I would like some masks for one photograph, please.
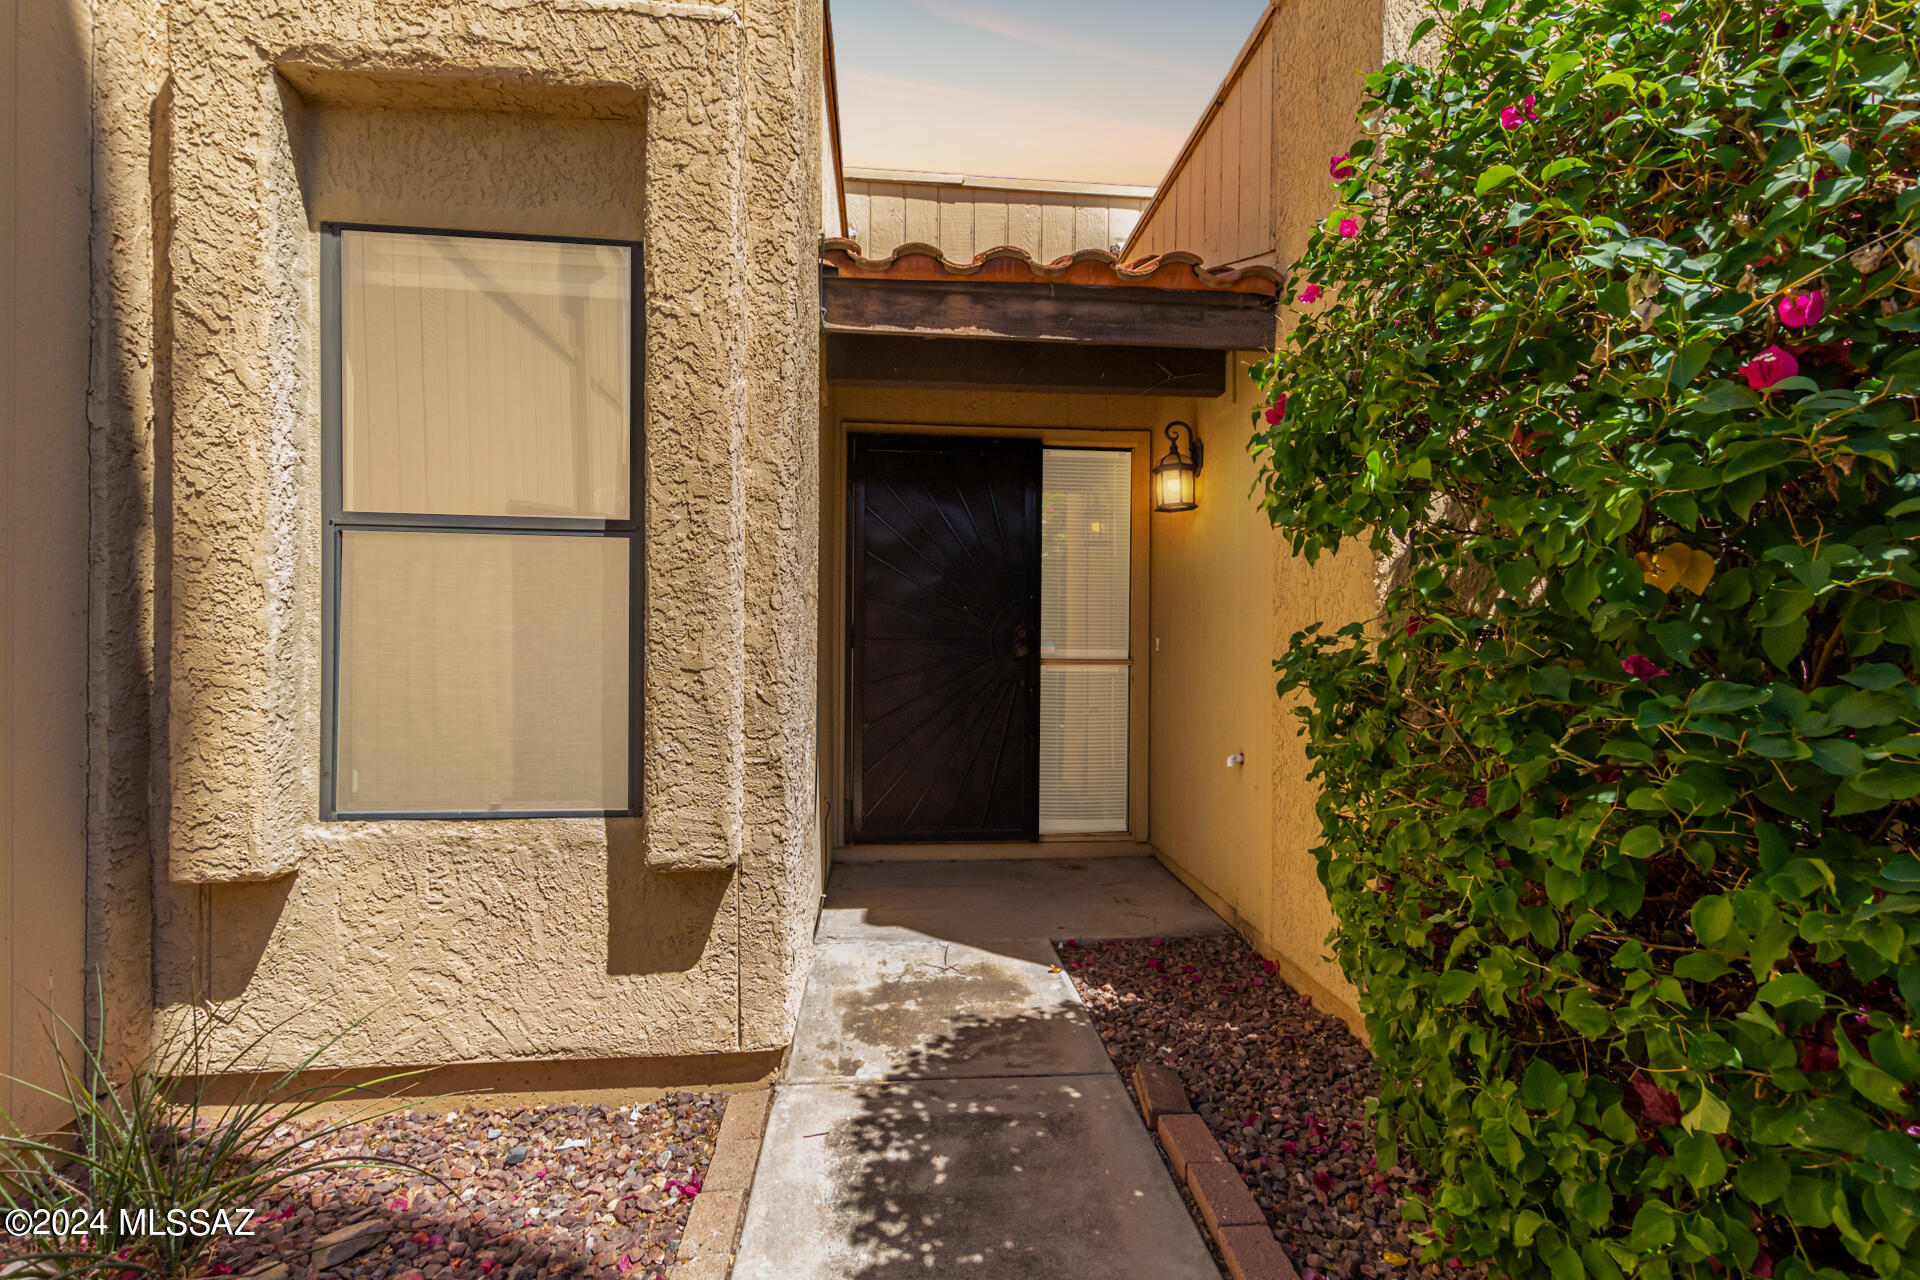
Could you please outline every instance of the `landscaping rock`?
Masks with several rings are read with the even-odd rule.
[[[724,1100],[719,1094],[683,1093],[638,1106],[558,1104],[456,1113],[416,1111],[372,1119],[317,1138],[302,1160],[337,1157],[393,1164],[330,1168],[299,1175],[255,1208],[254,1236],[221,1241],[210,1273],[260,1280],[666,1280],[713,1149]],[[323,1125],[282,1126],[281,1140],[297,1142]]]
[[[316,1271],[327,1270],[374,1247],[390,1232],[391,1224],[381,1219],[366,1219],[327,1233],[315,1241],[311,1252],[309,1266]]]
[[[1184,1119],[1207,1131],[1264,1216],[1265,1227],[1221,1223],[1217,1237],[1229,1273],[1239,1280],[1292,1280],[1287,1260],[1328,1280],[1391,1276],[1408,1280],[1476,1280],[1482,1270],[1419,1263],[1399,1206],[1423,1190],[1417,1170],[1377,1167],[1365,1107],[1378,1087],[1371,1056],[1340,1020],[1317,1009],[1235,934],[1078,945],[1068,972],[1122,1076],[1150,1066],[1174,1073],[1195,1115],[1161,1115],[1159,1130]],[[1175,1147],[1166,1156],[1183,1183],[1196,1134],[1174,1124]],[[1280,1248],[1268,1253],[1245,1244],[1263,1230]],[[1237,1256],[1228,1242],[1237,1239],[1246,1247]]]

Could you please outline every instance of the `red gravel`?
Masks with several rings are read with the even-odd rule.
[[[291,1280],[312,1280],[305,1261],[314,1238],[374,1215],[389,1221],[391,1230],[378,1245],[325,1273],[332,1280],[519,1280],[597,1277],[652,1280],[667,1273],[710,1158],[725,1096],[689,1092],[622,1109],[596,1105],[548,1105],[451,1113],[414,1110],[354,1125],[315,1143],[308,1156],[350,1155],[383,1158],[414,1165],[435,1177],[389,1167],[334,1168],[298,1176],[273,1200],[260,1205],[253,1239],[235,1238],[214,1257],[211,1275],[240,1275],[282,1258],[291,1263]],[[323,1126],[284,1126],[290,1139]]]
[[[1378,1090],[1371,1055],[1337,1017],[1317,1011],[1236,934],[1193,938],[1064,943],[1058,951],[1121,1074],[1143,1061],[1162,1064],[1178,1072],[1192,1104],[1254,1194],[1274,1234],[1305,1280],[1395,1276],[1458,1280],[1468,1272],[1408,1261],[1418,1253],[1400,1216],[1400,1205],[1418,1181],[1410,1170],[1377,1168],[1364,1104]]]

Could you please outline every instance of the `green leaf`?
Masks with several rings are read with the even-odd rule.
[[[1521,1098],[1524,1105],[1534,1111],[1556,1111],[1567,1101],[1568,1087],[1566,1079],[1543,1058],[1535,1058],[1529,1064],[1521,1081]]]
[[[1674,1145],[1674,1156],[1682,1173],[1696,1190],[1703,1190],[1724,1180],[1727,1170],[1725,1158],[1716,1139],[1708,1133],[1700,1132],[1681,1137]]]
[[[1776,1008],[1801,1001],[1823,1002],[1825,994],[1816,982],[1805,974],[1793,972],[1771,980],[1761,987],[1757,997],[1760,1001]]]
[[[1659,828],[1648,825],[1640,825],[1632,828],[1622,837],[1620,844],[1621,852],[1628,856],[1641,859],[1651,858],[1665,845],[1665,837]]]
[[[1516,176],[1518,171],[1513,165],[1500,164],[1491,167],[1481,174],[1475,185],[1475,195],[1484,195],[1496,189]]]
[[[1699,899],[1694,905],[1691,912],[1691,922],[1696,936],[1706,947],[1715,947],[1728,936],[1735,918],[1731,902],[1725,897],[1713,896]]]
[[[1480,977],[1476,972],[1465,970],[1449,970],[1441,975],[1435,987],[1436,998],[1443,1004],[1458,1004],[1466,999],[1480,987]]]

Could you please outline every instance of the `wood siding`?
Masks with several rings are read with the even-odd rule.
[[[905,242],[933,243],[950,260],[965,261],[988,249],[1011,244],[1044,263],[1083,249],[1111,250],[1128,238],[1148,201],[1148,196],[1114,194],[1111,189],[1057,190],[996,187],[971,179],[959,182],[885,180],[848,174],[846,181],[849,230],[866,257],[884,257]]]
[[[1136,228],[1122,256],[1131,261],[1178,249],[1195,253],[1210,267],[1274,262],[1276,243],[1273,195],[1273,158],[1275,107],[1273,8],[1269,7]]]
[[[80,1029],[93,1011],[85,983],[88,677],[88,351],[91,41],[88,5],[78,0],[0,0],[0,255],[0,516],[0,1036],[0,1105],[13,1124],[36,1135],[65,1124],[71,1114],[37,1088],[60,1089],[52,1018]],[[144,788],[144,775],[97,777],[98,795]],[[113,902],[98,908],[133,930],[136,904]],[[101,333],[116,331],[118,317],[98,315]]]

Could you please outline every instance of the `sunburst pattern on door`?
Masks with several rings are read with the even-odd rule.
[[[852,839],[899,841],[1033,839],[1037,832],[1041,450],[1035,441],[856,436],[852,442],[851,563],[853,664],[850,703]]]

